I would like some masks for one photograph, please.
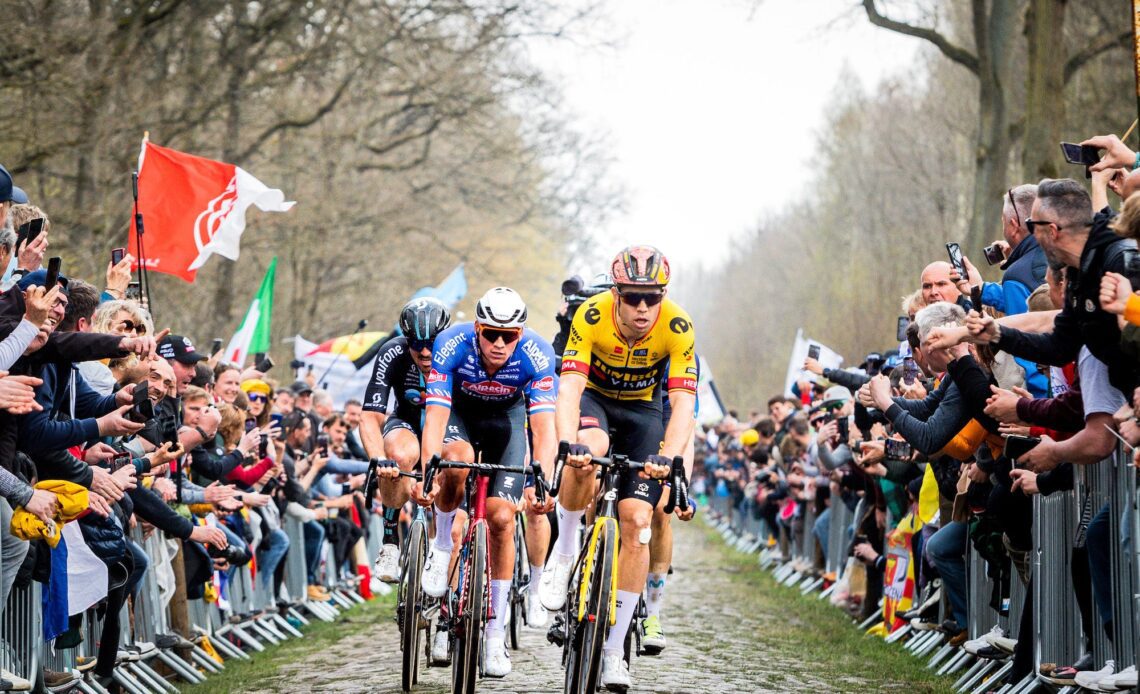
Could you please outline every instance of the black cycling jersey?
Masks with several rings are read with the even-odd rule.
[[[425,381],[418,367],[413,360],[405,337],[401,335],[387,340],[380,348],[375,359],[372,376],[367,387],[362,410],[392,415],[417,426],[420,422],[425,400]]]

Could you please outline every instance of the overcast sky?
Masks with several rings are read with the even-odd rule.
[[[580,47],[564,41],[534,43],[531,56],[564,91],[566,107],[578,115],[582,127],[607,131],[614,148],[613,176],[628,190],[628,213],[613,218],[603,232],[615,251],[628,242],[650,241],[661,247],[677,266],[692,257],[707,264],[721,259],[732,238],[753,227],[765,214],[779,211],[790,198],[811,193],[804,188],[811,175],[810,155],[822,127],[825,110],[842,75],[853,74],[866,86],[883,76],[907,70],[921,42],[870,26],[856,0],[764,0],[754,5],[746,0],[608,0],[606,28],[620,40],[615,48]]]

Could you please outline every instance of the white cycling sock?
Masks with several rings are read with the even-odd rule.
[[[640,598],[640,593],[618,590],[616,603],[616,621],[610,629],[603,648],[605,653],[624,653],[624,642],[629,627]]]
[[[486,638],[505,638],[505,622],[511,583],[510,579],[504,580],[492,580],[490,585],[491,593],[491,603],[493,618],[486,624]]]
[[[533,595],[537,595],[539,590],[539,586],[544,569],[544,566],[540,564],[530,564],[530,581],[528,587],[528,592]]]
[[[564,556],[576,557],[579,550],[578,543],[579,531],[579,525],[586,510],[571,511],[564,508],[561,504],[557,502],[556,509],[559,532],[555,548],[556,552]]]
[[[434,548],[444,552],[450,552],[453,547],[451,532],[453,521],[456,514],[456,509],[449,512],[442,511],[436,506],[434,508],[436,533],[433,544]]]
[[[667,574],[663,573],[649,573],[647,580],[647,592],[646,597],[647,613],[647,617],[659,616],[662,602],[664,597]]]

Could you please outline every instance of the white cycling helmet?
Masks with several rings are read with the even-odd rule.
[[[476,306],[475,312],[477,324],[498,328],[514,328],[523,327],[527,318],[527,309],[525,303],[519,294],[512,289],[505,287],[496,287],[489,290],[481,297]]]

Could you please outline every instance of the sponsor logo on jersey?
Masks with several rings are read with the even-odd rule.
[[[418,389],[406,389],[404,395],[405,399],[413,405],[422,405],[424,401],[424,393]]]
[[[633,351],[633,356],[638,357],[646,357],[648,353],[648,348],[640,348],[642,349],[637,349]]]
[[[595,417],[589,416],[584,416],[580,418],[580,428],[596,427],[600,426],[599,420]]]
[[[601,313],[597,307],[592,306],[585,311],[584,318],[587,324],[595,325],[600,321]]]
[[[514,483],[516,478],[512,477],[505,477],[503,481],[505,488],[509,489],[513,488]]]
[[[697,375],[698,373],[697,369],[694,367],[687,367],[686,369],[686,373]]]
[[[443,382],[446,378],[443,374],[439,372],[432,368],[426,380],[428,384]]]
[[[523,345],[523,351],[528,355],[538,371],[545,371],[549,370],[550,364],[549,358],[544,354],[539,346],[532,340],[527,340]]]
[[[564,359],[566,357],[572,357],[577,355],[577,350],[564,350],[563,355]]]
[[[378,393],[373,393],[372,398],[372,404],[382,404],[382,394],[377,392]]]
[[[671,331],[677,334],[683,334],[689,331],[691,327],[690,322],[681,317],[675,317],[670,321],[669,326]]]
[[[603,498],[607,501],[613,501],[617,498],[617,494],[616,490],[612,490],[607,491]]]
[[[538,380],[533,383],[533,389],[541,391],[551,391],[554,386],[554,380],[553,376],[547,376]]]
[[[485,380],[487,381],[475,382],[463,381],[462,386],[464,391],[478,395],[488,397],[503,397],[511,395],[516,392],[516,388],[493,380]]]
[[[619,345],[615,345],[613,350],[615,354],[623,354],[623,347]]]
[[[436,363],[443,364],[445,360],[453,354],[459,345],[465,341],[467,337],[466,333],[460,332],[447,341],[437,350],[435,358]]]

